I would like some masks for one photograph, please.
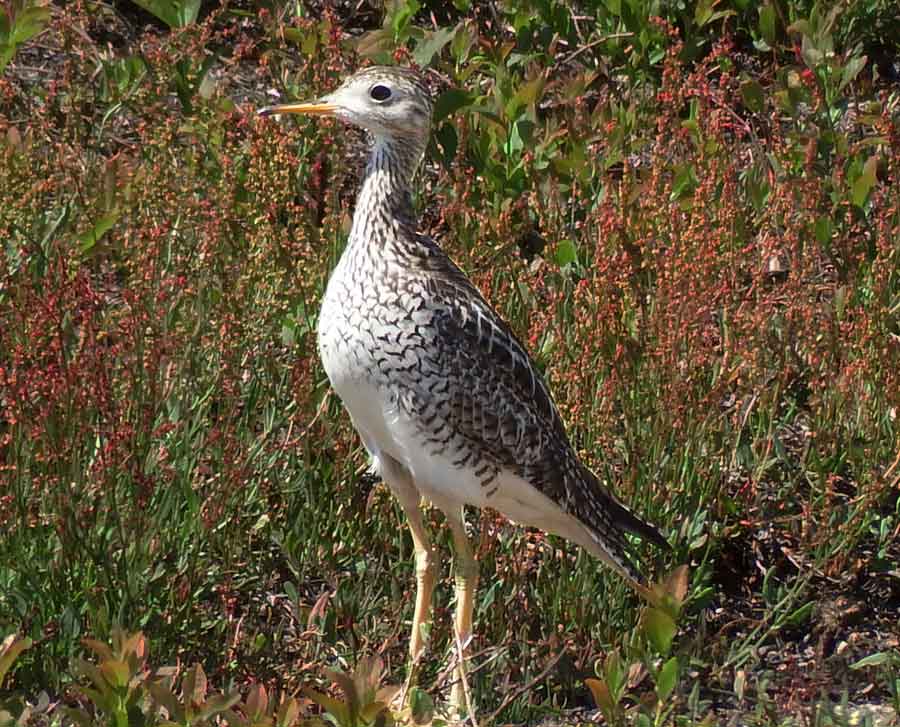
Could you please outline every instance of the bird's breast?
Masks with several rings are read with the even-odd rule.
[[[411,392],[421,390],[437,372],[438,366],[432,355],[433,311],[424,302],[424,287],[399,271],[353,265],[353,257],[341,260],[328,284],[319,317],[318,346],[323,366],[335,392],[339,395],[373,455],[380,449],[393,453],[397,448],[396,434],[391,427],[397,412]]]

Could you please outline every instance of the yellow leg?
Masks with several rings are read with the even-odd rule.
[[[401,466],[392,460],[382,461],[382,475],[397,498],[406,516],[413,540],[416,566],[416,597],[409,651],[411,660],[410,670],[411,674],[425,646],[425,641],[422,627],[428,621],[435,582],[435,561],[433,548],[422,518],[421,497],[408,472]]]
[[[455,653],[458,661],[454,683],[451,690],[450,707],[459,714],[475,718],[471,713],[466,674],[465,657],[469,650],[468,646],[472,634],[474,598],[478,582],[478,564],[474,558],[471,546],[465,530],[464,512],[462,508],[446,511],[454,542],[454,571],[456,606],[454,622],[456,643]]]

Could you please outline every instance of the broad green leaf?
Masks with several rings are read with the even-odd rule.
[[[47,7],[32,5],[17,12],[9,25],[3,21],[4,27],[0,27],[0,74],[2,72],[14,56],[18,46],[32,38],[43,30],[50,18],[50,9]],[[0,19],[7,21],[6,10],[0,8]]]
[[[73,663],[74,669],[76,673],[86,677],[100,690],[105,693],[108,689],[109,685],[107,680],[97,666],[92,663],[82,659],[76,658]]]
[[[800,34],[806,36],[811,35],[813,31],[808,20],[804,19],[799,19],[787,27],[787,32],[793,34]]]
[[[92,718],[82,708],[74,708],[63,705],[60,705],[58,709],[61,710],[61,713],[79,727],[92,727],[96,724]]]
[[[817,241],[822,245],[826,247],[830,246],[833,230],[833,223],[829,216],[820,216],[815,223],[815,236]]]
[[[436,124],[454,113],[460,109],[472,104],[474,97],[469,93],[460,89],[449,89],[438,97],[435,103],[433,113],[433,122]]]
[[[838,92],[842,92],[847,85],[851,83],[855,79],[865,66],[867,62],[867,55],[852,57],[843,68],[841,74],[841,81],[839,85]]]
[[[352,678],[347,674],[341,671],[334,670],[330,670],[326,672],[331,679],[341,688],[347,700],[346,704],[351,721],[355,721],[360,712],[360,695]]]
[[[766,3],[759,8],[759,26],[763,37],[769,46],[773,46],[777,39],[776,13],[774,7],[771,3]]]
[[[807,66],[811,69],[816,69],[824,60],[824,53],[816,47],[809,35],[804,34],[801,43],[801,55]]]
[[[668,654],[673,639],[677,631],[677,625],[671,617],[661,609],[651,607],[644,612],[642,623],[642,630],[656,652],[662,655]]]
[[[557,245],[554,260],[559,267],[578,263],[578,257],[576,245],[571,239],[562,239]]]
[[[714,8],[719,0],[699,0],[695,6],[694,21],[698,27],[702,27],[712,22],[735,14],[734,10],[723,10],[715,11]]]
[[[119,218],[120,214],[117,210],[99,219],[92,229],[78,236],[78,240],[80,244],[80,252],[83,254],[90,252],[101,238],[112,228]]]
[[[691,194],[699,182],[695,171],[693,165],[689,164],[684,164],[678,169],[670,196],[670,200],[674,201],[680,198]]]
[[[714,12],[713,10],[716,0],[697,0],[694,12],[694,22],[699,27],[703,27],[709,20]]]
[[[626,671],[623,667],[622,660],[618,650],[613,650],[607,657],[604,664],[604,670],[607,683],[613,695],[619,694],[625,682]]]
[[[275,727],[291,727],[298,719],[301,712],[301,708],[299,702],[293,698],[287,698],[280,705],[276,715]]]
[[[541,98],[546,80],[544,75],[540,75],[535,78],[522,84],[505,106],[505,112],[508,119],[517,118],[520,114],[522,109],[526,109],[534,104]]]
[[[853,204],[859,207],[863,207],[872,189],[875,185],[877,181],[877,156],[872,156],[865,163],[862,172],[853,184],[851,194],[851,200]]]
[[[426,35],[424,39],[418,43],[413,53],[413,58],[419,66],[426,67],[431,63],[435,55],[439,54],[446,44],[452,40],[456,33],[459,26],[449,28],[440,28]]]
[[[389,13],[390,25],[396,39],[403,36],[414,15],[421,7],[420,3],[415,0],[401,0],[394,5],[393,12]]]
[[[19,45],[30,39],[42,31],[50,19],[51,15],[49,7],[31,5],[18,12],[15,17],[11,29],[11,38],[13,43]]]
[[[198,16],[201,5],[201,0],[131,0],[136,4],[152,14],[171,28],[185,27],[195,22]]]
[[[127,664],[123,661],[119,660],[108,660],[101,663],[99,669],[107,681],[111,686],[120,688],[127,686],[130,679],[130,671]]]
[[[664,702],[671,694],[677,684],[679,668],[678,658],[673,656],[666,662],[657,674],[656,683],[656,693],[660,700]]]
[[[413,723],[417,725],[428,725],[432,720],[434,709],[434,704],[429,694],[423,690],[416,687],[412,687],[409,693],[409,702],[411,710],[411,718]]]

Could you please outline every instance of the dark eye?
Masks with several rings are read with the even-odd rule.
[[[379,84],[373,86],[370,90],[370,94],[371,98],[377,101],[384,101],[390,98],[392,94],[391,89],[384,85]]]

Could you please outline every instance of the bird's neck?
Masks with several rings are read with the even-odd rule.
[[[415,216],[412,202],[411,183],[424,152],[424,144],[383,137],[375,137],[361,188],[356,205],[350,239],[351,244],[371,245],[376,241],[398,236],[399,227],[405,225],[415,226]]]

